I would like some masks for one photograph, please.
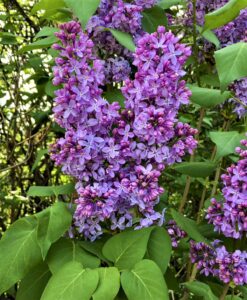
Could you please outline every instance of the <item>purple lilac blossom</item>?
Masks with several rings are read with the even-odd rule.
[[[239,16],[232,21],[225,25],[215,30],[214,31],[220,42],[221,47],[225,47],[229,45],[243,41],[243,42],[247,42],[247,8],[240,11]],[[234,112],[238,115],[239,118],[246,116],[247,110],[247,78],[244,78],[237,81],[231,86],[231,90],[235,93],[235,95],[243,104],[239,103],[233,99],[229,100],[235,104]],[[206,0],[202,1],[196,1],[196,7],[197,25],[204,26],[205,15],[220,8],[229,2],[229,0]],[[186,17],[184,18],[186,25],[192,26],[193,22],[193,7],[192,0],[187,0],[188,4],[188,9],[186,13]],[[216,50],[213,44],[205,40],[203,41],[204,47],[204,52],[210,52]]]
[[[227,174],[222,175],[224,187],[222,191],[224,200],[218,203],[215,198],[211,200],[212,205],[208,209],[206,218],[214,225],[216,231],[222,232],[226,237],[231,237],[237,239],[247,236],[247,152],[246,148],[247,144],[247,139],[240,142],[245,148],[243,149],[239,148],[235,149],[241,158],[237,163],[230,166],[227,170]]]
[[[106,84],[112,81],[117,82],[122,82],[130,75],[131,69],[128,63],[133,61],[133,57],[132,53],[117,42],[110,32],[105,30],[105,28],[110,28],[126,32],[133,36],[135,43],[144,33],[141,22],[142,18],[142,12],[146,9],[153,7],[157,2],[157,0],[137,0],[130,3],[125,2],[122,0],[102,0],[96,14],[90,19],[87,26],[87,33],[94,43],[94,48],[97,53],[99,53],[102,58],[106,60],[105,72]]]
[[[192,263],[197,263],[197,267],[201,273],[207,276],[211,275],[219,278],[222,282],[227,283],[233,282],[236,285],[243,285],[247,283],[247,252],[245,251],[236,250],[233,252],[228,252],[224,246],[219,245],[219,241],[216,241],[209,246],[201,242],[200,243],[196,243],[192,241],[190,255]]]
[[[177,248],[181,239],[185,238],[187,236],[186,232],[182,230],[179,226],[177,226],[176,222],[173,220],[171,220],[167,223],[166,228],[168,233],[171,239],[172,245],[173,248]]]
[[[58,140],[52,147],[52,157],[57,165],[61,165],[63,172],[74,177],[77,181],[76,188],[79,196],[76,202],[77,206],[74,216],[75,224],[79,232],[92,241],[102,234],[104,229],[122,230],[133,225],[133,217],[138,217],[140,222],[135,225],[136,229],[153,225],[162,225],[164,221],[164,212],[159,213],[154,210],[154,206],[159,202],[159,196],[165,191],[159,185],[159,177],[166,166],[180,161],[186,153],[191,153],[197,144],[193,136],[198,132],[188,125],[177,121],[176,116],[181,105],[187,104],[190,94],[181,78],[184,74],[182,68],[190,53],[190,49],[179,43],[178,39],[171,33],[160,27],[157,33],[146,34],[139,40],[133,63],[137,69],[134,80],[126,79],[122,90],[125,97],[125,109],[121,109],[118,103],[109,104],[102,96],[105,81],[104,62],[95,56],[94,44],[80,28],[79,23],[74,21],[61,25],[61,30],[57,35],[63,44],[54,46],[60,53],[54,68],[54,84],[63,86],[56,93],[54,112],[56,121],[66,129],[65,137]]]

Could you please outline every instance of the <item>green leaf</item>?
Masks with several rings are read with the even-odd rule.
[[[55,204],[39,213],[36,216],[38,223],[37,235],[38,243],[40,247],[43,258],[45,258],[50,247],[52,243],[56,241],[69,229],[72,221],[72,214],[68,209],[66,204],[61,202],[56,202]]]
[[[184,4],[184,1],[182,0],[162,0],[158,2],[158,6],[159,6],[164,9],[167,9],[171,7],[172,6],[177,5]]]
[[[244,297],[244,299],[247,299],[247,286],[246,285],[244,286],[238,286],[239,291],[241,292]]]
[[[16,300],[28,300],[26,299],[35,300],[40,300],[40,298],[46,285],[49,280],[51,276],[50,270],[49,269],[46,263],[43,262],[31,269],[25,278],[21,280],[18,291],[17,290]]]
[[[145,31],[149,33],[157,32],[156,31],[158,26],[167,26],[167,18],[165,14],[163,9],[158,6],[155,6],[151,8],[143,11],[142,14],[143,18],[142,19],[142,26],[144,30]]]
[[[223,157],[235,152],[235,148],[240,145],[240,141],[245,138],[245,134],[241,134],[236,131],[232,131],[230,132],[210,132],[209,135],[210,139],[216,144],[217,148],[216,157],[215,155],[215,160],[217,160]]]
[[[222,49],[215,52],[216,67],[218,72],[222,90],[225,90],[229,84],[236,80],[240,79],[247,76],[247,66],[246,62],[247,54],[247,43],[241,42],[226,47]]]
[[[108,237],[103,236],[102,238],[95,241],[93,243],[89,241],[80,241],[79,243],[82,248],[91,253],[95,255],[103,261],[107,261],[107,259],[103,256],[102,251],[103,247],[105,243],[108,238]]]
[[[198,296],[202,296],[204,300],[216,300],[219,298],[215,296],[208,285],[204,283],[197,281],[192,281],[194,282],[189,282],[184,284],[187,288],[188,289],[193,293]]]
[[[57,196],[67,194],[71,194],[75,191],[73,183],[68,183],[70,184],[67,184],[59,186],[31,186],[28,191],[27,194],[27,196],[34,197],[44,197]]]
[[[36,236],[37,232],[37,220],[33,217],[26,217],[16,221],[15,223],[11,225],[4,235],[0,242],[0,286],[0,295],[18,281],[22,279],[35,265],[42,261],[42,258],[39,246],[38,245]]]
[[[126,269],[130,269],[138,262],[143,258],[146,252],[148,240],[151,232],[153,228],[145,228],[140,230],[130,231],[123,232],[116,235],[109,239],[105,244],[102,251],[104,256],[110,261],[114,262],[115,266],[119,268],[120,271]]]
[[[44,27],[37,33],[35,37],[36,39],[40,37],[54,36],[54,33],[58,32],[59,30],[58,28],[50,27],[44,26],[46,27]]]
[[[51,0],[53,1],[47,0],[40,0],[39,2],[35,4],[31,11],[31,14],[35,14],[38,11],[43,10],[47,12],[52,11],[54,14],[54,11],[65,6],[64,0]]]
[[[42,149],[37,152],[37,156],[31,170],[33,172],[38,166],[40,162],[45,154],[48,154],[48,149]]]
[[[230,0],[229,2],[222,7],[217,10],[205,15],[205,21],[204,30],[209,29],[214,29],[222,26],[229,23],[231,21],[235,19],[239,14],[241,10],[247,7],[247,0]]]
[[[100,3],[100,0],[65,0],[65,2],[69,8],[71,8],[75,16],[79,19],[81,23],[83,28],[85,29],[87,24],[89,20],[96,11]]]
[[[54,274],[61,269],[62,266],[69,262],[75,261],[80,263],[82,264],[84,268],[95,268],[99,266],[101,261],[97,258],[89,254],[85,251],[74,241],[70,239],[62,238],[61,239],[51,246],[47,256],[47,262],[52,273]]]
[[[218,74],[204,74],[206,75],[202,75],[200,78],[203,83],[207,85],[215,88],[219,88],[220,87],[220,83],[219,79]]]
[[[147,249],[147,258],[154,261],[160,268],[163,274],[164,274],[166,270],[170,260],[172,250],[171,241],[171,240],[168,234],[164,228],[160,227],[155,227],[152,232],[149,239]]]
[[[185,217],[180,213],[172,209],[171,212],[171,214],[173,218],[179,227],[185,231],[191,238],[197,242],[203,242],[207,244],[209,244],[208,243],[207,239],[204,238],[198,230],[197,226],[198,226],[194,221],[190,219]]]
[[[124,271],[121,276],[121,283],[125,293],[129,300],[167,300],[169,299],[167,287],[162,273],[157,265],[153,261],[147,260],[143,260],[138,263],[135,266],[131,271]]]
[[[135,51],[135,45],[133,40],[130,34],[113,29],[108,29],[119,43],[129,50],[133,52]]]
[[[47,285],[42,295],[41,300],[90,300],[98,284],[99,276],[97,270],[84,269],[80,263],[74,261],[67,264],[52,276]]]
[[[208,29],[209,30],[203,31],[203,28],[199,26],[195,26],[197,27],[197,29],[202,36],[208,41],[215,45],[217,49],[220,47],[220,42],[218,38],[214,32]]]
[[[49,96],[53,98],[54,96],[55,98],[55,96],[54,92],[59,89],[58,88],[58,87],[53,85],[52,80],[50,80],[46,83],[45,88],[45,93]]]
[[[120,274],[117,268],[113,267],[108,267],[110,268],[100,268],[98,269],[99,277],[99,283],[97,288],[92,297],[93,299],[94,300],[100,300],[105,299],[110,300],[114,300],[120,288]]]
[[[124,107],[124,103],[125,99],[120,89],[114,89],[116,88],[109,90],[107,90],[104,94],[104,96],[109,103],[118,102],[119,102],[120,105],[123,109]]]
[[[192,177],[200,177],[202,178],[207,177],[211,174],[213,173],[216,168],[216,166],[214,163],[210,162],[183,162],[185,163],[180,163],[174,166],[173,168],[177,171],[183,174],[185,174]]]
[[[39,49],[47,48],[54,44],[54,43],[58,41],[58,39],[54,36],[50,36],[45,38],[44,38],[34,42],[21,48],[19,51],[21,53],[27,52],[32,50]]]
[[[221,93],[221,91],[216,89],[203,88],[196,86],[192,85],[188,85],[188,86],[192,93],[191,100],[192,102],[201,106],[202,107],[206,108],[210,108],[214,107],[214,106],[222,103],[231,97],[231,93],[227,91]]]

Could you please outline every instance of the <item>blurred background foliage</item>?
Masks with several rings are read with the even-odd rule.
[[[54,90],[50,78],[54,52],[47,48],[54,42],[55,37],[51,38],[49,44],[41,45],[40,49],[27,52],[23,47],[32,43],[40,29],[45,26],[56,25],[56,20],[53,9],[47,11],[47,19],[43,17],[43,12],[36,12],[38,1],[20,0],[5,0],[0,2],[0,131],[0,233],[5,230],[9,223],[13,223],[18,218],[28,213],[32,214],[41,210],[48,205],[51,198],[46,200],[35,197],[30,200],[26,197],[29,186],[51,186],[66,182],[66,178],[62,176],[60,170],[54,167],[54,163],[49,159],[48,150],[49,146],[55,139],[63,134],[63,130],[54,123],[51,114],[52,102]],[[41,1],[45,6],[50,2],[49,6],[54,7],[61,1]],[[60,21],[62,16],[58,12]]]

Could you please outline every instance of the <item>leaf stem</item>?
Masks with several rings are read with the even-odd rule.
[[[226,284],[220,297],[219,300],[224,300],[226,295],[227,295],[229,288],[229,284]]]

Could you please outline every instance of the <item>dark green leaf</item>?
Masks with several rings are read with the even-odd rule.
[[[233,131],[229,132],[210,132],[209,135],[210,139],[216,144],[217,148],[216,156],[215,159],[217,160],[223,157],[235,152],[235,148],[240,145],[240,141],[245,138],[245,134],[241,134],[236,131]]]
[[[64,0],[68,7],[71,8],[74,14],[80,21],[84,29],[85,29],[88,22],[91,17],[96,11],[100,3],[100,0]]]
[[[27,276],[22,280],[21,281],[18,291],[17,290],[16,300],[40,300],[40,298],[46,285],[49,280],[51,276],[50,270],[49,269],[46,263],[42,262],[31,270],[29,272]]]
[[[166,284],[162,273],[157,265],[153,261],[147,260],[142,260],[134,266],[134,268],[130,271],[124,271],[121,276],[121,283],[125,293],[129,300],[169,300],[168,292]]]
[[[247,299],[247,286],[246,285],[244,286],[238,286],[238,288],[242,294],[244,298],[242,299]]]
[[[231,97],[231,93],[227,91],[223,93],[222,94],[220,90],[214,89],[202,88],[197,86],[189,85],[188,86],[189,88],[192,92],[191,101],[205,108],[211,108],[215,106],[224,102]]]
[[[217,10],[210,13],[205,16],[205,22],[204,29],[214,29],[222,26],[229,23],[231,21],[235,19],[239,14],[241,10],[247,7],[247,0],[230,0],[229,2],[222,7]]]
[[[113,90],[109,90],[104,93],[104,96],[109,103],[115,102],[119,102],[120,106],[123,107],[124,107],[124,103],[125,99],[120,89],[111,89]]]
[[[105,299],[110,300],[114,300],[119,290],[120,286],[120,274],[117,268],[113,267],[108,267],[110,268],[101,268],[97,269],[99,274],[99,284],[96,290],[92,296],[93,300],[100,300]]]
[[[55,92],[58,88],[58,87],[53,85],[52,80],[49,80],[45,86],[45,93],[49,96],[53,98],[54,97],[55,97],[54,91]]]
[[[81,264],[75,261],[69,263],[65,265],[57,272],[52,276],[47,285],[42,295],[41,300],[90,300],[94,292],[97,287],[99,279],[98,271],[96,270],[83,269]]]
[[[208,41],[215,45],[217,49],[220,47],[220,42],[218,38],[214,32],[208,29],[209,30],[203,31],[203,28],[199,26],[197,26],[197,28],[200,34]]]
[[[57,196],[67,194],[71,194],[75,191],[73,183],[68,183],[70,184],[67,184],[59,186],[31,186],[28,191],[27,194],[28,196],[33,197],[42,197]]]
[[[37,242],[36,233],[37,235],[37,220],[33,217],[27,217],[18,220],[13,224],[9,228],[5,233],[0,243],[0,287],[0,295],[5,291],[9,289],[12,285],[26,276],[29,271],[42,260],[41,252]]]
[[[185,283],[185,286],[194,294],[198,296],[202,296],[204,300],[216,300],[219,298],[215,296],[208,285],[204,283],[198,281],[194,281],[192,282]]]
[[[143,10],[142,17],[143,15],[142,21],[142,25],[145,32],[151,33],[156,32],[158,26],[167,26],[167,19],[163,9],[157,6],[155,6],[151,8],[144,11]]]
[[[135,51],[135,45],[133,40],[130,34],[113,29],[109,29],[109,30],[119,43],[129,50],[133,52]]]
[[[44,155],[48,153],[48,149],[42,149],[37,152],[37,156],[31,170],[33,172],[38,166]]]
[[[84,268],[94,268],[98,267],[100,263],[99,259],[89,254],[84,250],[74,241],[70,239],[62,238],[61,239],[51,246],[47,256],[47,261],[50,269],[53,274],[60,270],[62,266],[69,262],[75,261],[78,262],[82,264]]]
[[[222,49],[215,52],[216,67],[218,72],[222,90],[225,90],[229,84],[236,80],[240,79],[247,76],[247,66],[246,62],[247,52],[247,43],[241,42],[226,47]]]
[[[55,204],[39,213],[36,216],[38,223],[37,235],[38,243],[40,247],[43,258],[45,258],[50,247],[52,243],[56,241],[69,229],[72,221],[72,216],[71,212],[67,209],[67,204],[60,202],[56,202]]]
[[[208,243],[208,242],[201,234],[198,230],[197,228],[197,224],[192,220],[186,217],[185,217],[180,213],[172,209],[171,212],[171,214],[173,218],[179,227],[185,231],[191,238],[197,242],[201,242]]]
[[[147,253],[147,258],[154,261],[160,268],[163,274],[166,270],[170,260],[172,250],[171,241],[171,240],[168,234],[164,228],[160,227],[155,227],[157,228],[154,228],[151,234],[148,242]]]
[[[116,235],[109,239],[105,244],[102,251],[104,256],[110,261],[114,262],[115,266],[119,268],[120,271],[125,269],[129,269],[131,268],[144,257],[147,249],[147,245],[148,241],[152,228],[145,228],[140,230],[130,231],[123,232]]]
[[[104,261],[107,261],[105,257],[104,257],[102,253],[102,249],[104,245],[108,238],[103,236],[102,238],[95,241],[93,243],[89,241],[80,241],[80,246],[87,251],[95,255],[99,258]]]
[[[216,166],[214,163],[210,162],[183,162],[185,163],[180,163],[174,166],[173,168],[177,171],[183,174],[185,174],[192,177],[200,177],[202,178],[207,177],[211,174],[213,173],[216,168]]]

